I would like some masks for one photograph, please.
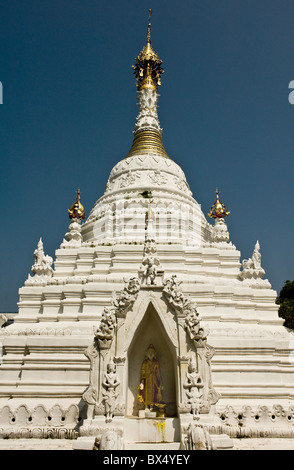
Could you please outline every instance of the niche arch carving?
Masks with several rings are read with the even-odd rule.
[[[140,410],[144,410],[144,404],[140,403],[138,398],[141,370],[143,362],[146,358],[146,351],[152,344],[156,352],[156,359],[159,364],[160,371],[162,402],[165,416],[176,416],[177,412],[176,409],[178,384],[177,383],[177,347],[174,335],[170,336],[171,328],[160,314],[153,301],[139,303],[141,311],[137,322],[133,324],[131,339],[128,343],[127,354],[127,398],[126,415],[138,416]],[[142,308],[145,303],[145,309]]]

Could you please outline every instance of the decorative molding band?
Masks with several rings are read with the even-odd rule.
[[[279,427],[261,426],[256,427],[252,426],[247,426],[243,427],[237,426],[221,426],[203,426],[210,434],[215,435],[227,434],[231,438],[294,438],[294,432],[293,425],[283,426]]]
[[[69,336],[73,335],[82,336],[80,335],[87,336],[92,335],[93,331],[92,327],[80,329],[72,328],[67,328],[57,327],[55,328],[50,327],[46,328],[41,328],[37,329],[33,328],[28,328],[16,330],[11,330],[4,328],[0,330],[0,337],[3,336]]]
[[[49,439],[47,438],[56,439],[76,439],[79,437],[79,433],[73,429],[69,428],[43,428],[39,427],[31,428],[15,428],[9,427],[7,428],[0,428],[0,438],[5,439],[16,439],[20,438],[27,439]]]
[[[213,426],[209,428],[209,432],[217,434],[225,433],[232,437],[240,438],[243,437],[251,438],[264,437],[275,437],[283,438],[294,437],[294,407],[285,408],[278,404],[276,404],[271,407],[263,406],[257,406],[255,409],[250,406],[244,406],[239,409],[235,409],[231,406],[225,407],[223,411],[218,411],[218,415],[220,423],[219,426]]]
[[[23,438],[34,438],[39,439],[52,438],[59,439],[63,438],[70,439],[76,439],[79,434],[77,428],[80,421],[81,421],[80,410],[78,406],[73,404],[67,408],[63,408],[57,404],[50,408],[48,408],[42,404],[37,405],[33,409],[29,408],[26,404],[22,404],[14,410],[7,405],[0,409],[0,420],[1,424],[0,431],[0,438],[8,439]]]

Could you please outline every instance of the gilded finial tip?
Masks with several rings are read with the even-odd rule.
[[[150,43],[151,41],[151,16],[152,12],[150,8],[149,10],[149,15],[148,24],[147,39],[147,43]]]

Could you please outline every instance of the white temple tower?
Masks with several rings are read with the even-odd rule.
[[[157,113],[157,104],[162,62],[151,47],[151,25],[149,16],[147,43],[138,57],[133,71],[137,80],[139,113],[135,123],[133,143],[129,152],[111,171],[104,194],[97,201],[86,221],[79,191],[69,214],[71,221],[68,232],[55,254],[55,260],[45,255],[41,238],[35,252],[32,272],[19,292],[18,312],[13,323],[0,329],[3,356],[0,367],[0,437],[77,438],[77,446],[107,448],[105,434],[112,433],[113,448],[128,448],[135,442],[162,442],[175,443],[175,448],[224,448],[232,446],[230,437],[294,437],[294,395],[293,335],[281,325],[275,295],[261,265],[259,242],[255,245],[251,259],[240,262],[240,253],[231,241],[225,219],[229,213],[217,194],[209,215],[214,222],[210,223],[193,197],[182,168],[166,155]],[[145,370],[151,370],[148,360],[152,362],[153,382],[149,384]]]

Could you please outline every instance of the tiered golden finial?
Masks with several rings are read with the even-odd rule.
[[[161,66],[162,62],[159,57],[152,48],[151,43],[151,9],[149,9],[149,15],[147,37],[147,43],[137,58],[134,66],[132,66],[137,82],[137,86],[139,90],[146,88],[151,88],[156,90],[161,84],[160,76],[164,72]]]
[[[227,217],[227,216],[231,213],[227,211],[226,206],[222,203],[220,202],[219,198],[218,189],[216,189],[216,200],[214,204],[212,206],[209,214],[209,217],[216,219],[219,219]]]
[[[74,203],[68,210],[70,220],[71,219],[77,219],[81,220],[85,218],[85,211],[83,206],[80,201],[80,191],[78,188],[76,199]]]

